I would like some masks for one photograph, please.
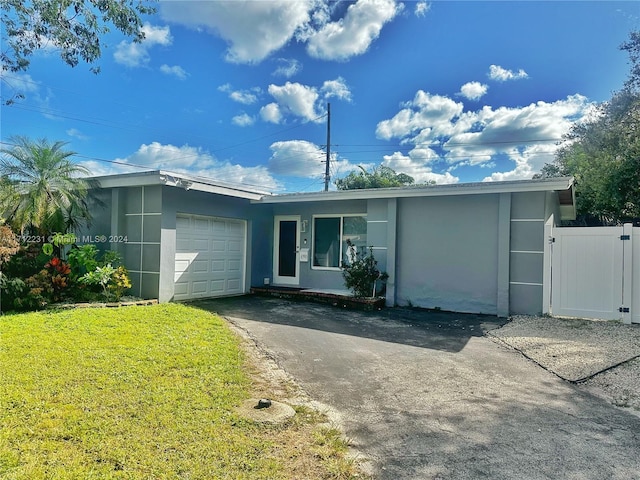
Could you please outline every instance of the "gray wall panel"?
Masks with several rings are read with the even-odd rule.
[[[516,314],[539,315],[542,310],[542,286],[532,285],[526,285],[512,284],[510,288],[510,306],[511,314]]]
[[[543,251],[544,229],[544,222],[540,221],[511,221],[511,250],[520,251]]]
[[[396,290],[399,304],[458,311],[497,314],[498,233],[499,195],[474,195],[472,196],[398,199],[397,268]]]
[[[512,194],[511,213],[511,219],[545,219],[545,192],[520,192]]]
[[[513,282],[536,283],[542,283],[543,279],[543,264],[544,258],[543,254],[524,253],[512,252],[511,256],[510,273],[510,281]]]

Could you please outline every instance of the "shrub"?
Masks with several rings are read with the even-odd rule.
[[[18,239],[14,233],[9,226],[0,224],[0,266],[5,263],[15,254],[19,251],[20,245]]]
[[[62,300],[68,287],[70,286],[71,280],[69,276],[71,273],[71,269],[68,263],[66,263],[57,257],[52,257],[50,261],[45,264],[45,270],[49,275],[52,288],[51,293],[51,300],[55,302]]]
[[[388,274],[379,270],[374,256],[372,247],[369,247],[368,252],[358,251],[357,247],[349,240],[347,240],[348,262],[344,262],[342,272],[346,287],[350,289],[356,297],[368,297],[377,296],[376,284],[378,280],[383,282],[388,278]]]
[[[3,265],[0,277],[0,287],[5,309],[21,311],[41,309],[52,303],[69,300],[76,301],[119,300],[131,284],[127,270],[122,266],[118,266],[121,257],[118,252],[106,251],[99,257],[99,251],[95,245],[84,245],[80,247],[73,247],[67,256],[68,263],[57,256],[51,257],[43,253],[41,244],[31,244],[24,246]]]
[[[131,287],[131,282],[129,278],[127,270],[122,266],[115,268],[109,263],[104,266],[98,267],[92,272],[88,272],[78,280],[78,282],[89,285],[101,285],[104,297],[108,300],[119,300],[122,296],[125,290]]]
[[[74,273],[74,277],[78,278],[89,272],[93,271],[99,264],[97,258],[98,254],[98,250],[96,246],[92,244],[87,244],[80,247],[72,248],[67,255],[67,259]]]
[[[116,301],[120,300],[125,291],[129,289],[132,286],[127,269],[123,266],[119,266],[112,275],[111,283],[108,286],[111,293],[114,297]]]

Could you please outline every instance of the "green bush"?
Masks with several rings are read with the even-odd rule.
[[[71,249],[67,255],[67,259],[72,269],[75,278],[81,277],[85,274],[94,270],[99,266],[98,257],[98,250],[96,246],[92,244],[87,244],[80,247],[75,247]]]
[[[121,265],[121,256],[118,252],[110,250],[103,252],[102,256],[98,258],[99,251],[94,245],[89,244],[74,248],[67,254],[74,273],[74,279],[76,283],[77,296],[87,300],[93,292],[93,300],[98,298],[98,292],[107,300],[119,300],[127,289],[132,288],[127,269]],[[97,287],[98,291],[92,290],[91,287]]]
[[[3,310],[27,311],[41,309],[52,303],[64,301],[81,302],[88,302],[100,300],[119,300],[131,284],[127,270],[119,264],[121,260],[119,252],[107,251],[101,254],[95,245],[90,244],[72,248],[67,255],[68,263],[56,256],[51,257],[43,253],[40,243],[24,246],[3,265],[0,283]]]
[[[356,297],[372,297],[377,295],[377,281],[385,282],[388,277],[388,274],[379,270],[371,246],[367,252],[358,251],[357,247],[349,240],[347,240],[348,261],[343,262],[343,267],[342,272],[346,287],[351,290]]]

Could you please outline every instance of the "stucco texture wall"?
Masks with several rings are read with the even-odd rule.
[[[499,195],[469,195],[452,197],[407,198],[398,200],[396,270],[396,300],[398,304],[463,312],[497,314],[498,264],[498,239]]]

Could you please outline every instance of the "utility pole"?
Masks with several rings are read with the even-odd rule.
[[[330,103],[327,103],[327,133],[326,154],[325,177],[324,191],[328,191],[330,178],[330,124],[331,116],[330,107]]]

